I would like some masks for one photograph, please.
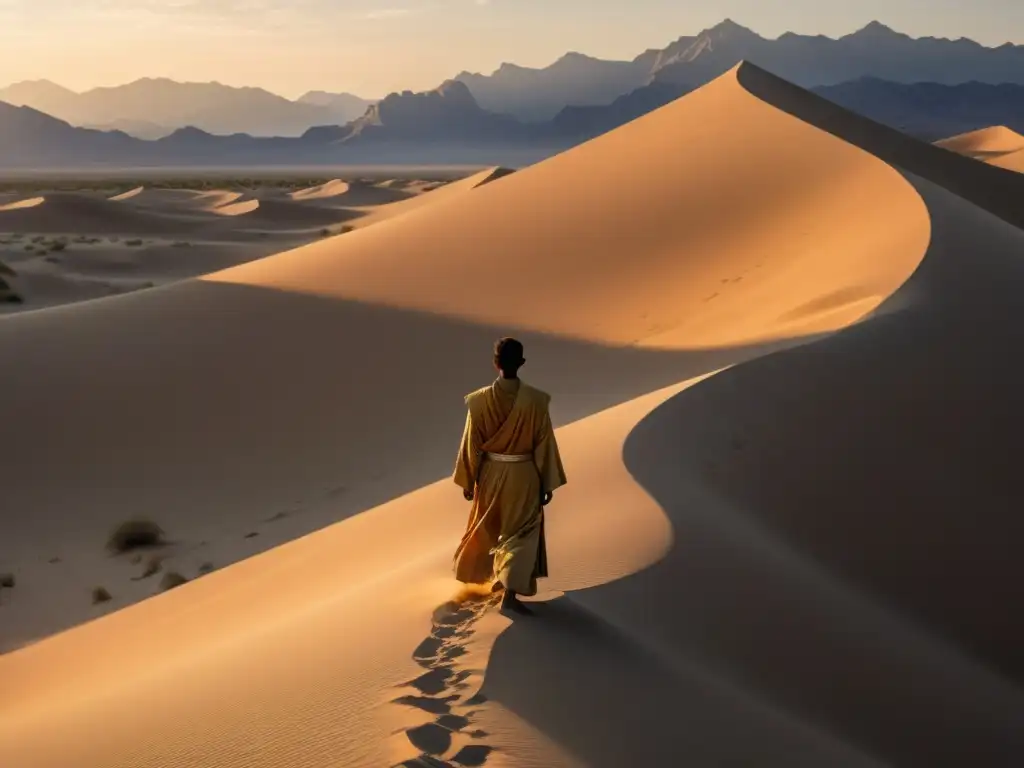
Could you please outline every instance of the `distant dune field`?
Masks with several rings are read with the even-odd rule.
[[[401,189],[394,186],[392,176],[382,180],[358,176],[350,181],[337,179],[317,184],[285,176],[250,175],[238,181],[213,175],[189,180],[187,176],[119,190],[128,180],[65,179],[49,190],[44,180],[9,182],[0,204],[0,257],[12,267],[5,290],[19,299],[0,302],[0,314],[8,314],[126,293],[205,274],[317,240],[342,234],[401,212],[401,207],[422,196],[427,201],[448,183],[449,170],[443,168],[430,179],[406,178]],[[215,180],[227,183],[225,189],[213,187]]]

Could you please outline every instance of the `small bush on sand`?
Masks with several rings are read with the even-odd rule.
[[[161,591],[167,591],[180,586],[188,582],[188,579],[179,573],[171,571],[165,574],[160,583],[160,587]]]
[[[0,588],[13,588],[17,582],[13,573],[4,573],[0,575]]]
[[[328,237],[332,235],[331,229],[327,228],[322,228],[319,232],[320,237]]]
[[[108,590],[103,587],[97,587],[92,590],[92,601],[94,605],[110,601],[112,597]]]
[[[158,573],[162,568],[163,558],[157,556],[153,556],[148,561],[141,576],[142,579],[148,578]]]
[[[137,549],[157,547],[165,544],[164,533],[161,527],[149,520],[141,519],[133,519],[122,523],[115,529],[108,540],[107,547],[116,553],[123,553]]]
[[[3,277],[0,277],[0,303],[23,303],[23,299],[7,282]]]
[[[134,239],[130,240],[126,240],[124,245],[131,247],[137,247],[142,245],[143,241],[140,239]]]
[[[68,243],[61,241],[56,241],[49,244],[49,249],[51,252],[58,251],[62,251],[66,249]]]
[[[340,234],[345,234],[354,231],[354,227],[350,225],[343,225],[340,230]]]

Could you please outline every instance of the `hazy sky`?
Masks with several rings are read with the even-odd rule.
[[[684,2],[677,0],[0,0],[0,85],[20,80],[46,78],[78,90],[97,85],[119,84],[146,76],[261,86],[293,98],[309,89],[346,90],[372,98],[397,89],[428,89],[464,69],[489,73],[503,61],[543,67],[570,49],[606,58],[630,58],[648,47],[662,47],[680,35],[693,34],[728,17],[771,38],[785,31],[840,36],[876,19],[914,36],[970,37],[987,45],[1024,41],[1024,2],[1020,0],[823,0]]]

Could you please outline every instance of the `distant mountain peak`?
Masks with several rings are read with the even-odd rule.
[[[898,32],[886,25],[876,20],[873,20],[860,29],[847,37],[854,37],[878,39],[900,39],[904,38],[909,39],[909,36]]]
[[[702,35],[710,36],[718,39],[729,39],[760,38],[760,36],[752,30],[736,22],[728,17],[718,24],[703,31]]]
[[[467,85],[460,80],[450,79],[445,81],[433,91],[443,98],[452,101],[460,101],[476,105],[476,101]]]

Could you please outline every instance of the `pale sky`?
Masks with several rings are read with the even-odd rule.
[[[787,31],[837,37],[875,19],[914,36],[970,37],[984,44],[1024,43],[1024,0],[820,0],[687,2],[678,0],[0,0],[0,86],[20,80],[46,78],[79,91],[96,85],[116,85],[147,76],[259,86],[292,98],[312,89],[347,91],[374,98],[399,89],[426,90],[463,70],[489,73],[505,60],[528,66],[545,66],[570,49],[604,58],[629,59],[649,47],[662,47],[681,35],[694,34],[728,17],[770,38]]]

